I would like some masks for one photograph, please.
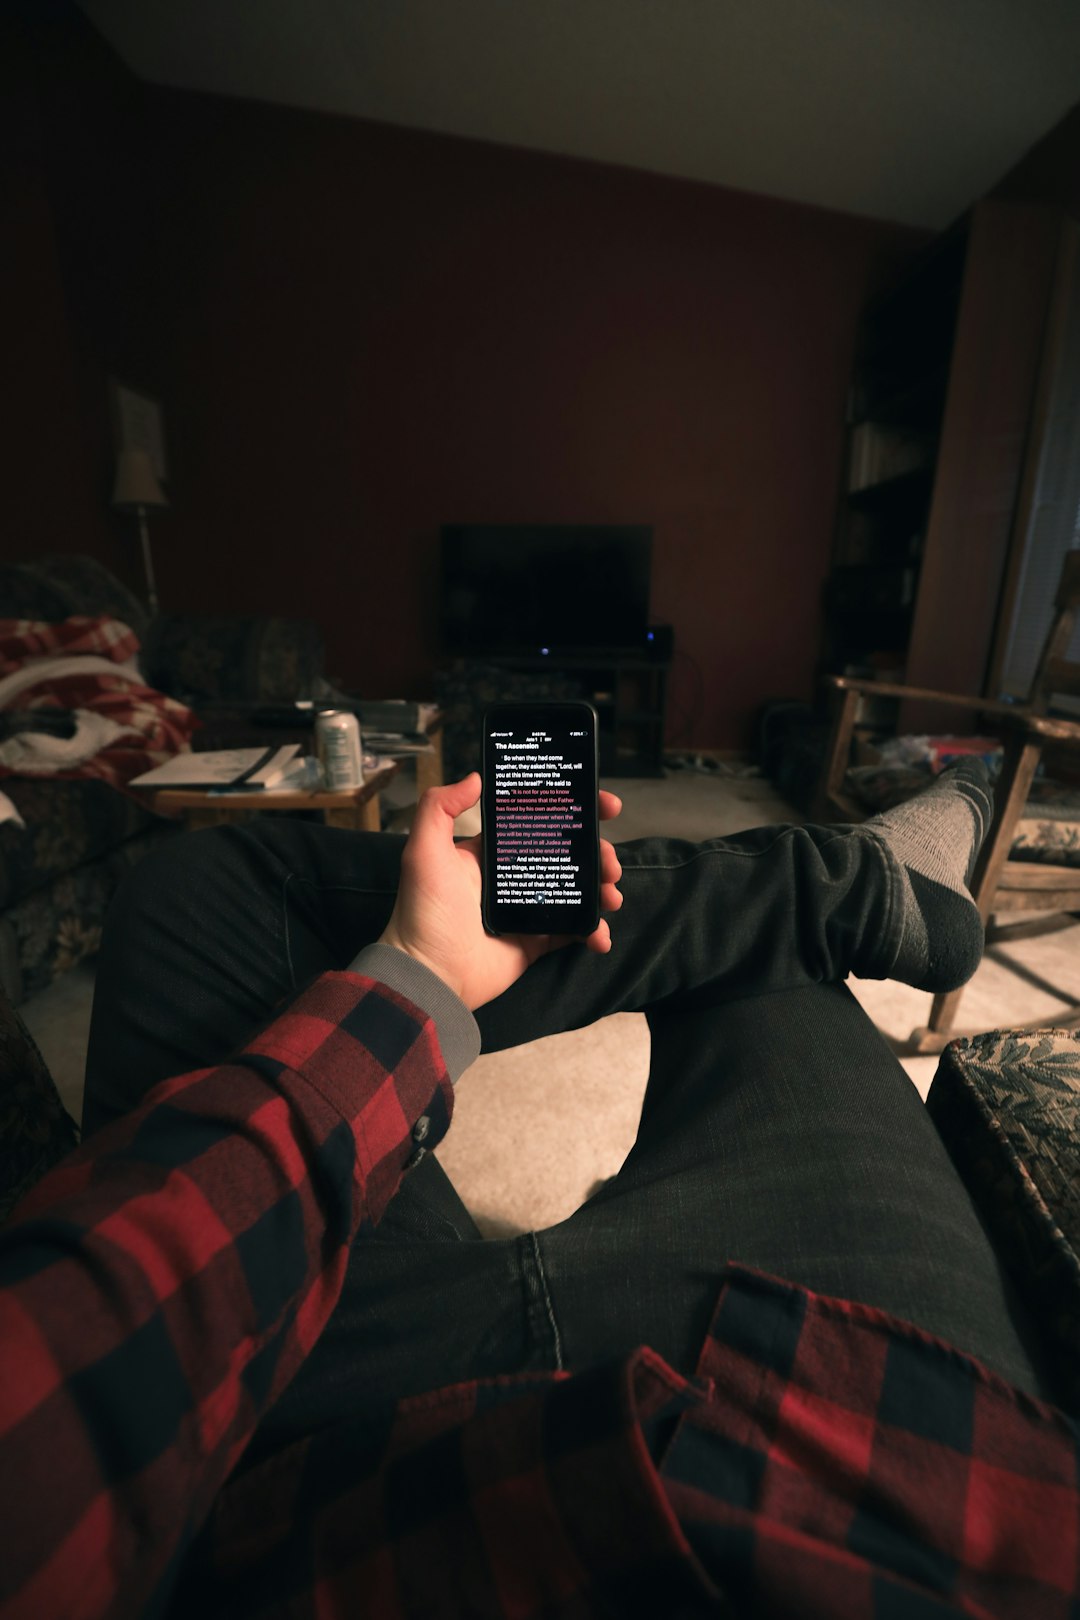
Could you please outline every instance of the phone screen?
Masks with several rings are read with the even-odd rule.
[[[596,714],[587,702],[499,704],[489,709],[484,720],[483,761],[484,921],[490,932],[589,934],[599,922],[599,852]]]

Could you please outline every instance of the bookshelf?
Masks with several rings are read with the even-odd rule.
[[[833,560],[823,600],[822,672],[867,674],[931,688],[982,693],[985,687],[1037,379],[1060,231],[1060,215],[1037,205],[992,199],[980,203],[923,251],[895,283],[867,307],[861,323],[851,390]],[[898,717],[904,730],[941,729],[944,717],[876,700],[865,717],[875,723]]]

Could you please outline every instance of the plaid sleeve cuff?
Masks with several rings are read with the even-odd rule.
[[[394,947],[377,943],[361,950],[348,969],[384,984],[407,998],[434,1022],[442,1054],[451,1080],[454,1084],[478,1057],[481,1044],[479,1030],[472,1013],[440,977],[410,955]]]

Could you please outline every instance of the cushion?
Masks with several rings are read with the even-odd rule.
[[[1040,1328],[1060,1404],[1068,1411],[1080,1414],[1080,1031],[1045,1030],[1029,1033],[997,1031],[951,1042],[943,1051],[926,1106],[981,1215],[999,1257]]]
[[[1048,780],[1035,780],[1015,831],[1009,858],[1023,861],[1080,867],[1080,788]]]
[[[103,921],[112,896],[127,872],[163,839],[183,834],[181,822],[158,817],[146,831],[87,861],[48,884],[32,891],[0,913],[0,987],[14,1006],[48,986],[55,979],[95,953],[100,945]]]
[[[39,1050],[21,1020],[4,997],[0,996],[0,1221],[4,1220],[18,1201],[54,1165],[77,1145],[78,1133],[74,1122],[65,1110]]]
[[[0,616],[59,622],[72,615],[111,616],[130,626],[141,641],[148,623],[147,610],[136,597],[93,557],[77,554],[52,555],[19,565],[0,565]]]
[[[293,619],[162,615],[154,621],[143,648],[143,666],[151,685],[195,706],[208,700],[261,700],[273,703],[318,697],[324,662],[324,646],[321,632],[313,622]]]

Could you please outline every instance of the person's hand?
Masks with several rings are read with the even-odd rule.
[[[572,942],[569,937],[549,935],[491,936],[484,928],[481,911],[481,838],[454,844],[453,819],[477,803],[482,786],[477,772],[459,782],[427,790],[420,799],[414,824],[402,856],[401,879],[395,907],[381,941],[415,957],[443,979],[468,1007],[475,1008],[503,993],[540,955]],[[614,912],[623,900],[616,886],[622,874],[614,848],[608,840],[600,840],[601,911]],[[612,946],[607,922],[603,917],[595,931],[582,942],[591,950],[605,954]],[[615,794],[599,792],[600,819],[614,819],[623,807]]]

